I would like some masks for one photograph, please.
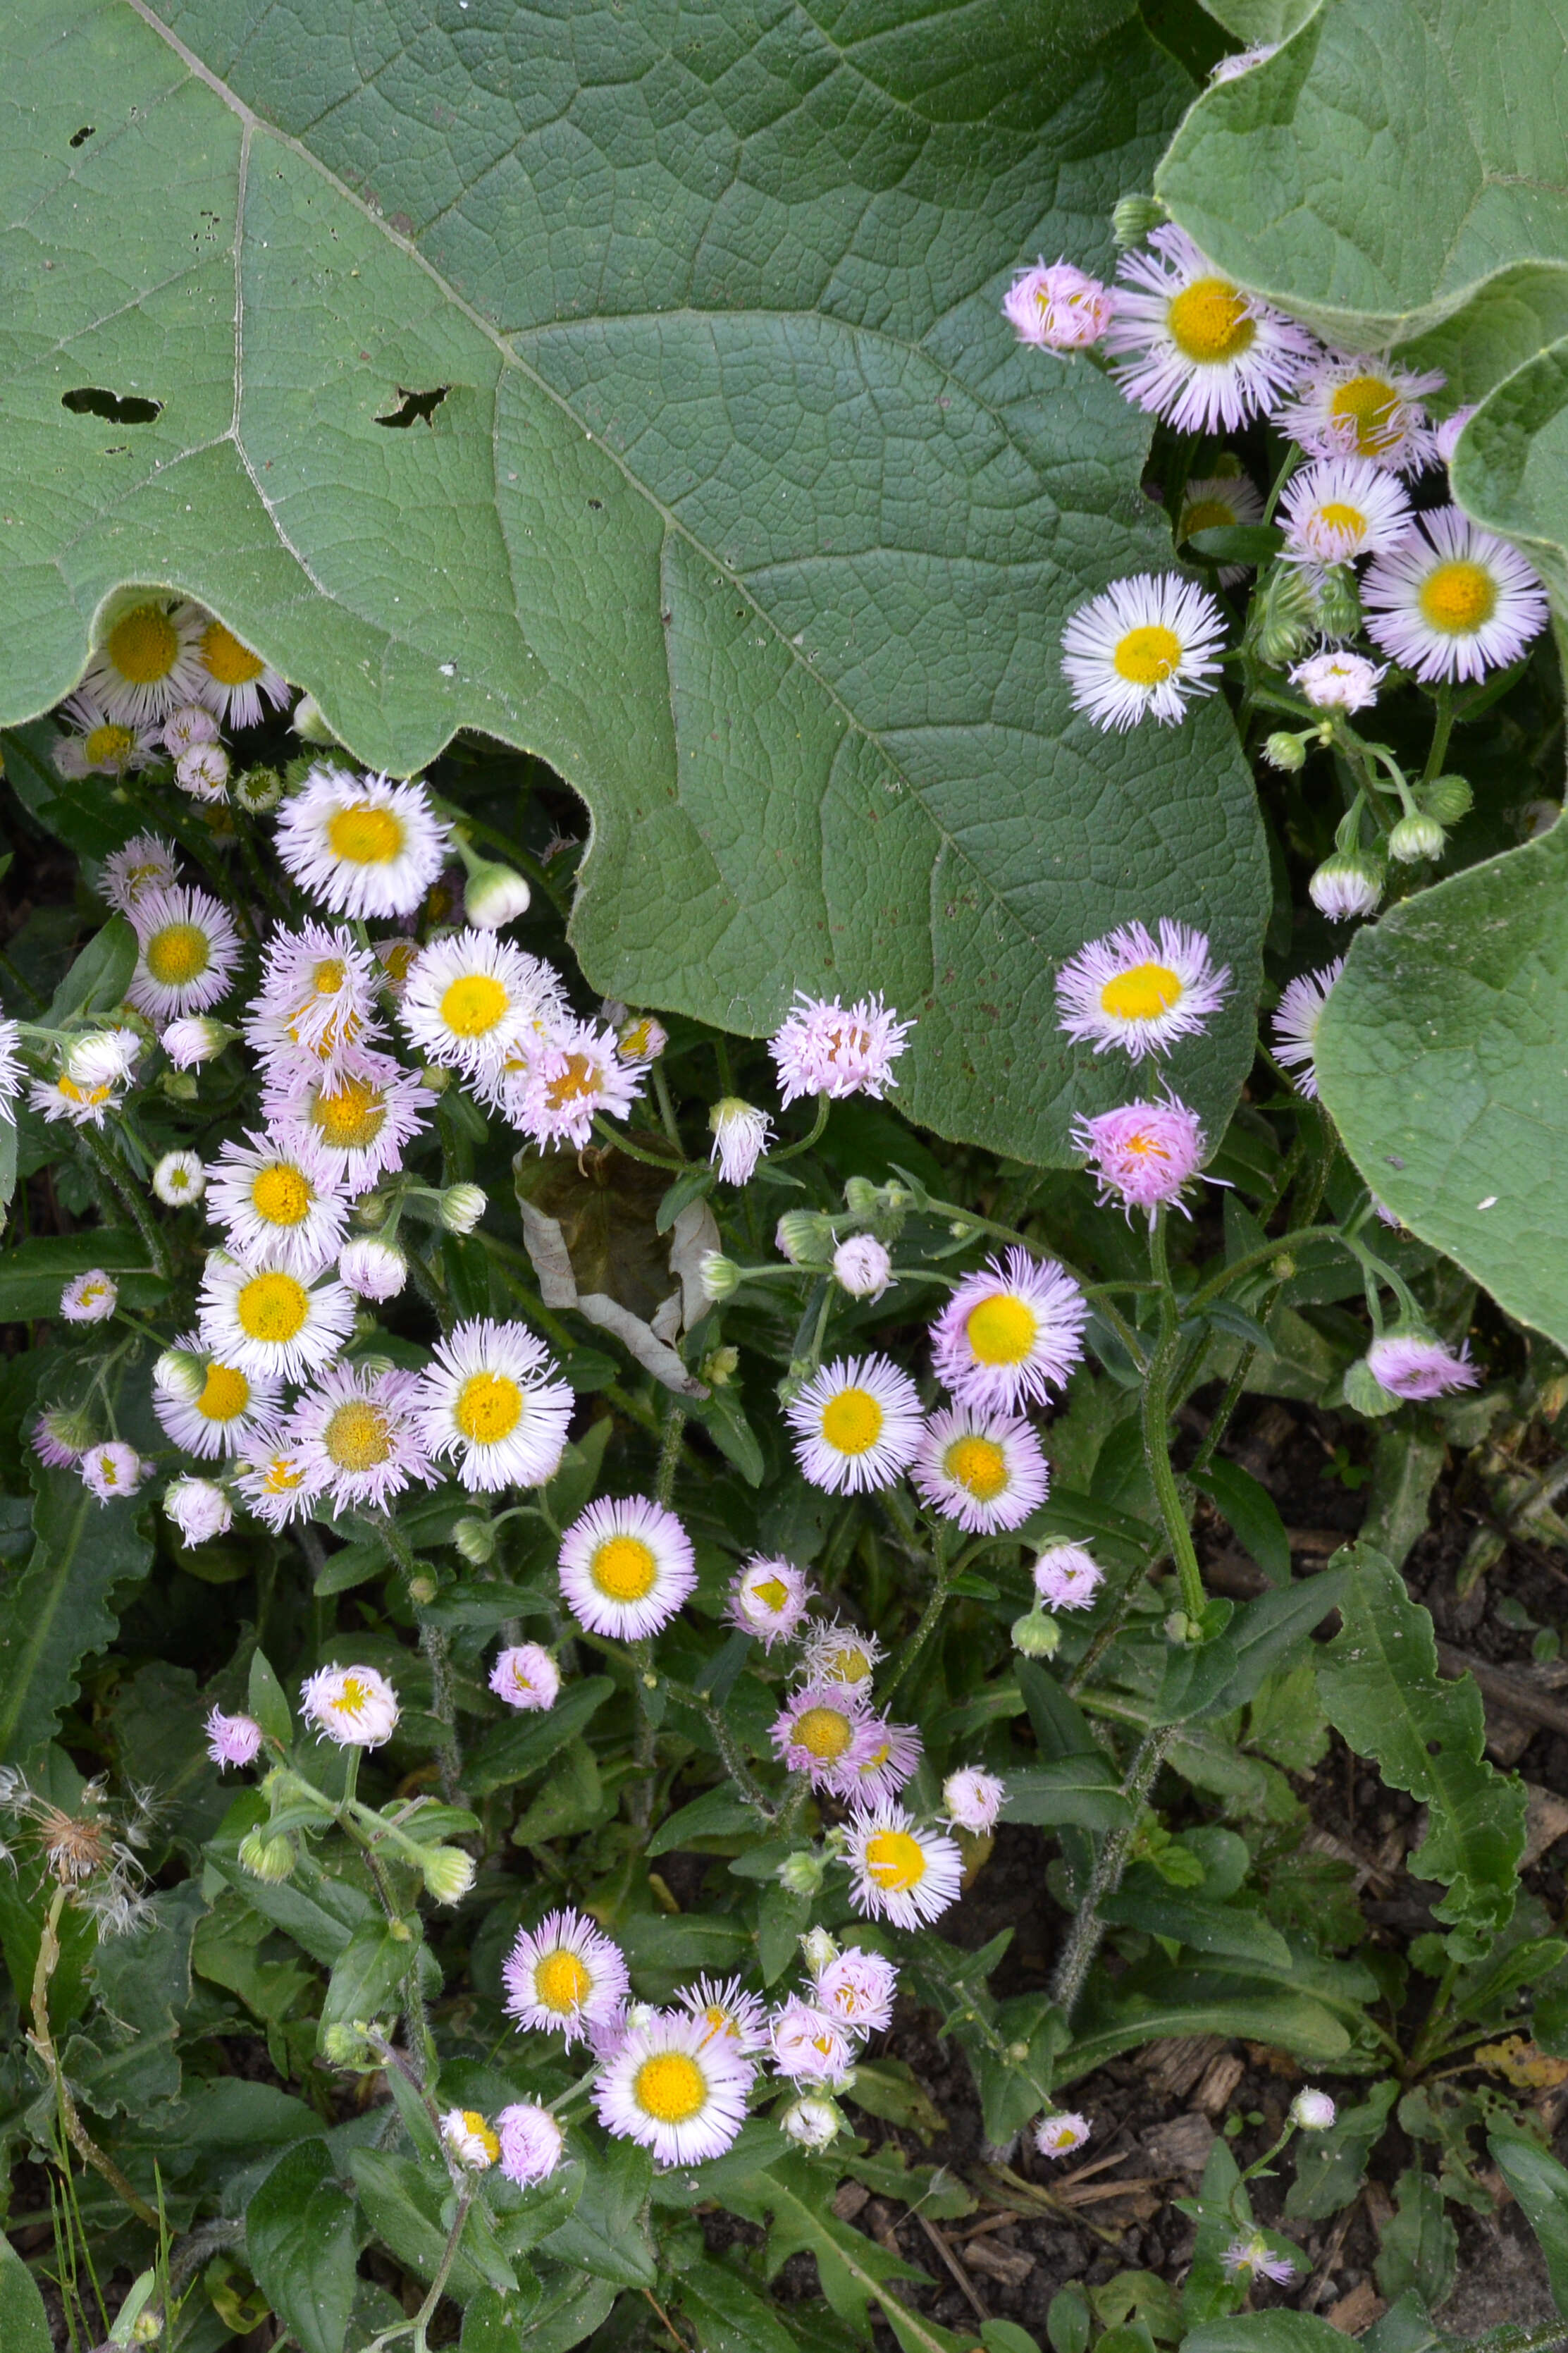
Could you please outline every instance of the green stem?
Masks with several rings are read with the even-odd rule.
[[[816,1114],[813,1126],[807,1134],[791,1145],[770,1154],[769,1157],[775,1166],[798,1156],[812,1148],[820,1138],[825,1130],[828,1114],[830,1099],[825,1092],[818,1094]]]
[[[1170,1459],[1168,1431],[1170,1407],[1169,1384],[1180,1346],[1177,1303],[1170,1279],[1165,1238],[1165,1211],[1156,1209],[1150,1231],[1151,1263],[1162,1288],[1159,1339],[1143,1382],[1142,1415],[1145,1454],[1170,1548],[1180,1579],[1184,1612],[1193,1621],[1202,1617],[1205,1596],[1190,1528]]]
[[[1438,687],[1436,694],[1436,714],[1432,743],[1422,780],[1423,785],[1432,783],[1442,771],[1454,720],[1452,685],[1445,680]]]
[[[679,1160],[684,1163],[684,1149],[662,1058],[657,1058],[651,1067],[651,1079],[655,1098],[663,1127]]]
[[[655,1483],[655,1499],[667,1510],[671,1507],[676,1479],[680,1459],[683,1434],[688,1417],[685,1409],[672,1398],[667,1408]]]
[[[947,1554],[947,1530],[940,1522],[933,1531],[934,1579],[930,1599],[913,1632],[900,1651],[897,1668],[890,1682],[879,1696],[882,1709],[890,1708],[892,1699],[935,1630],[948,1598],[955,1568],[949,1564]]]
[[[1105,1931],[1099,1906],[1120,1885],[1144,1800],[1174,1736],[1175,1726],[1162,1725],[1150,1728],[1135,1753],[1124,1780],[1122,1793],[1131,1809],[1131,1820],[1123,1827],[1106,1834],[1051,1989],[1051,2000],[1069,2022]]]
[[[658,1169],[672,1178],[681,1174],[681,1163],[671,1163],[666,1155],[647,1151],[635,1142],[626,1131],[612,1126],[603,1115],[595,1114],[593,1121],[594,1132],[601,1142],[634,1159]]]
[[[1191,1320],[1234,1283],[1265,1268],[1303,1243],[1321,1240],[1344,1240],[1342,1230],[1336,1226],[1314,1226],[1289,1231],[1286,1235],[1258,1246],[1226,1266],[1195,1291],[1184,1303],[1185,1319]]]
[[[445,1631],[428,1620],[420,1621],[420,1645],[429,1665],[432,1683],[432,1711],[442,1730],[437,1743],[437,1761],[443,1792],[448,1805],[460,1806],[465,1802],[461,1788],[461,1757],[457,1729],[455,1696],[450,1672],[448,1646]]]
[[[153,1272],[167,1280],[170,1267],[163,1239],[154,1221],[149,1218],[144,1202],[130,1182],[110,1147],[89,1126],[77,1130],[77,1138],[86,1149],[132,1219],[146,1248]]]

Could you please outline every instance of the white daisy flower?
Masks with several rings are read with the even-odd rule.
[[[1214,433],[1236,429],[1268,409],[1298,382],[1316,347],[1303,329],[1237,288],[1208,261],[1184,230],[1164,223],[1149,232],[1149,250],[1131,250],[1118,263],[1114,306],[1102,340],[1105,350],[1123,363],[1111,372],[1126,397],[1183,432]]]
[[[914,1382],[886,1356],[869,1356],[851,1360],[837,1359],[818,1371],[785,1407],[785,1419],[795,1437],[795,1455],[805,1477],[813,1484],[831,1492],[857,1493],[889,1486],[908,1468],[919,1445],[922,1416]]]
[[[89,1446],[78,1460],[77,1466],[84,1484],[100,1504],[133,1495],[148,1468],[133,1447],[117,1440]]]
[[[429,1090],[389,1056],[356,1052],[351,1064],[331,1074],[299,1075],[274,1082],[264,1090],[261,1110],[269,1132],[291,1149],[302,1152],[354,1198],[402,1166],[405,1147],[424,1128],[435,1098]]]
[[[321,763],[311,769],[301,788],[281,808],[275,833],[277,852],[287,871],[307,892],[336,913],[361,920],[405,914],[414,911],[441,872],[450,828],[436,817],[421,783],[398,783],[379,773],[361,778],[342,768]]]
[[[1019,1527],[1045,1500],[1048,1487],[1048,1470],[1037,1440],[1026,1420],[991,1414],[973,1405],[962,1404],[935,1411],[927,1422],[911,1472],[914,1485],[927,1505],[970,1533],[988,1533]]]
[[[549,2109],[536,2103],[516,2103],[504,2107],[497,2117],[500,2170],[505,2179],[525,2188],[549,2179],[560,2166],[565,2147],[561,2127]]]
[[[155,834],[138,834],[104,861],[99,883],[104,896],[118,912],[132,918],[139,902],[150,892],[173,888],[178,881],[180,870],[177,855],[171,846]]]
[[[782,2004],[771,2021],[770,2052],[776,2073],[789,2080],[820,2084],[837,2083],[847,2073],[856,2055],[855,2044],[841,2020],[830,2010],[793,1994]]]
[[[765,1113],[737,1097],[724,1097],[711,1106],[708,1120],[713,1137],[710,1161],[717,1162],[722,1180],[729,1184],[742,1185],[749,1181],[772,1136],[772,1122]]]
[[[194,702],[177,707],[163,725],[161,741],[168,754],[176,761],[191,750],[219,741],[219,730],[216,718],[203,703]]]
[[[963,1860],[956,1843],[946,1834],[919,1827],[900,1805],[889,1801],[870,1810],[857,1810],[845,1833],[845,1859],[853,1873],[852,1901],[863,1916],[889,1918],[896,1926],[912,1930],[936,1919],[957,1898],[962,1885]]]
[[[208,1254],[198,1305],[198,1322],[204,1344],[223,1361],[255,1376],[297,1381],[321,1370],[336,1358],[352,1333],[355,1310],[352,1295],[334,1279],[307,1282],[285,1267],[259,1264],[247,1269],[220,1250]]]
[[[1158,944],[1142,923],[1132,923],[1085,945],[1065,964],[1056,982],[1059,1028],[1076,1042],[1092,1042],[1096,1052],[1121,1046],[1137,1061],[1148,1053],[1165,1053],[1180,1038],[1201,1033],[1229,993],[1229,967],[1213,965],[1206,934],[1178,923],[1161,919]]]
[[[150,889],[139,895],[129,913],[140,948],[135,971],[126,993],[128,1002],[153,1019],[164,1020],[205,1010],[226,993],[241,952],[236,923],[219,902],[203,891],[179,886]]]
[[[826,1959],[816,1972],[816,1992],[820,2005],[858,2035],[883,2031],[890,2024],[898,1978],[896,1966],[881,1955],[850,1945]]]
[[[521,1712],[545,1712],[553,1706],[561,1687],[561,1673],[552,1655],[540,1645],[532,1642],[505,1646],[497,1657],[489,1679],[489,1688],[510,1707]]]
[[[1291,667],[1289,680],[1314,708],[1352,713],[1373,706],[1387,669],[1361,655],[1337,649],[1321,651]]]
[[[409,1261],[400,1249],[374,1237],[357,1240],[347,1244],[338,1256],[337,1270],[339,1278],[355,1296],[379,1303],[400,1294],[409,1275]]]
[[[1236,472],[1190,479],[1184,487],[1174,539],[1178,548],[1204,531],[1257,524],[1263,521],[1264,502],[1256,484],[1238,469]],[[1232,586],[1243,579],[1254,567],[1248,564],[1227,564],[1218,570],[1221,586]]]
[[[1447,381],[1440,371],[1416,373],[1377,357],[1326,353],[1310,366],[1293,396],[1277,409],[1272,422],[1314,458],[1360,457],[1395,473],[1417,474],[1436,454],[1436,439],[1421,403]]]
[[[844,1776],[845,1791],[852,1802],[865,1807],[896,1798],[918,1770],[923,1751],[923,1743],[914,1726],[893,1724],[885,1718],[874,1716],[868,1720],[867,1751]]]
[[[197,1155],[190,1150],[174,1150],[161,1156],[153,1172],[152,1184],[155,1196],[167,1206],[177,1207],[199,1200],[205,1193],[206,1177],[205,1166]]]
[[[181,1534],[183,1545],[188,1548],[206,1542],[226,1532],[232,1525],[233,1510],[226,1491],[213,1481],[186,1476],[172,1482],[163,1496],[163,1511]]]
[[[1063,670],[1072,689],[1072,703],[1103,731],[1124,731],[1152,715],[1161,725],[1181,723],[1189,699],[1212,692],[1221,667],[1216,651],[1226,628],[1219,607],[1206,591],[1173,574],[1159,575],[1144,573],[1120,579],[1070,615],[1062,633]]]
[[[875,1635],[837,1621],[815,1628],[803,1647],[799,1672],[805,1682],[837,1684],[853,1691],[863,1691],[871,1682],[875,1668],[884,1655],[883,1646]]]
[[[725,1615],[731,1625],[761,1641],[768,1651],[776,1641],[792,1638],[807,1613],[813,1588],[805,1573],[781,1556],[753,1556],[744,1564],[731,1584]]]
[[[176,706],[199,699],[200,669],[196,657],[196,608],[158,598],[122,612],[91,656],[80,690],[94,699],[109,718],[138,727],[160,725]]]
[[[1299,976],[1287,984],[1272,1019],[1275,1059],[1297,1073],[1293,1082],[1298,1092],[1308,1100],[1317,1100],[1318,1091],[1314,1062],[1317,1029],[1330,994],[1345,966],[1342,955],[1321,970]]]
[[[308,1279],[336,1256],[342,1243],[349,1215],[349,1199],[329,1179],[313,1154],[291,1152],[252,1133],[244,1144],[226,1143],[207,1173],[206,1214],[209,1221],[224,1227],[227,1253],[246,1265],[274,1264]]]
[[[1300,469],[1289,480],[1283,493],[1281,520],[1286,534],[1286,554],[1289,560],[1319,565],[1337,565],[1388,552],[1408,528],[1411,515],[1410,501],[1397,475],[1367,458],[1356,456],[1324,459]]]
[[[75,1126],[103,1127],[110,1113],[118,1110],[123,1099],[111,1084],[79,1085],[63,1068],[50,1076],[34,1081],[27,1089],[28,1104],[48,1122],[65,1121]]]
[[[562,2034],[567,2048],[596,2024],[614,2018],[629,1995],[629,1978],[620,1948],[584,1916],[569,1909],[546,1914],[536,1929],[519,1931],[502,1968],[507,2014],[521,2027]]]
[[[492,1492],[509,1485],[539,1486],[553,1476],[563,1456],[574,1399],[571,1387],[561,1378],[547,1347],[523,1324],[476,1319],[461,1323],[437,1346],[420,1377],[418,1405],[423,1440],[434,1457],[458,1458],[458,1477],[468,1492]]]
[[[674,1616],[697,1583],[691,1543],[677,1516],[649,1499],[597,1500],[564,1532],[559,1559],[559,1579],[563,1599],[581,1624],[594,1632],[631,1641],[657,1633]]]
[[[531,1057],[518,1096],[515,1116],[525,1133],[544,1145],[569,1143],[580,1149],[591,1142],[595,1114],[621,1118],[645,1090],[647,1066],[629,1065],[619,1057],[614,1032],[590,1022],[555,1024],[543,1049]]]
[[[70,1280],[63,1288],[58,1311],[63,1319],[75,1324],[89,1324],[106,1321],[114,1314],[118,1300],[118,1285],[104,1269],[94,1268]]]
[[[303,1714],[317,1728],[318,1738],[323,1735],[342,1746],[371,1747],[383,1745],[391,1737],[400,1717],[396,1693],[384,1676],[369,1665],[354,1664],[345,1667],[325,1666],[309,1676],[301,1685],[300,1698]]]
[[[1513,663],[1546,625],[1549,607],[1538,576],[1523,556],[1509,543],[1476,525],[1455,506],[1422,513],[1398,547],[1371,565],[1362,587],[1367,632],[1383,651],[1424,681],[1479,680],[1486,671]]]
[[[1042,2155],[1058,2158],[1067,2156],[1086,2143],[1090,2136],[1090,2125],[1081,2114],[1075,2112],[1063,2112],[1044,2116],[1037,2126],[1034,2137],[1036,2147]]]
[[[725,2040],[714,2036],[696,2018],[658,2012],[647,2025],[633,2029],[595,2081],[594,2102],[600,2123],[616,2137],[627,2137],[650,2149],[659,2166],[693,2165],[718,2157],[734,2141],[743,2123],[753,2069]]]
[[[1089,1309],[1077,1282],[1057,1264],[1037,1261],[1026,1249],[1015,1247],[961,1282],[931,1330],[933,1367],[939,1379],[963,1402],[1002,1414],[1017,1411],[1026,1403],[1046,1404],[1052,1388],[1063,1388],[1082,1355]]]
[[[508,1060],[542,1047],[546,1029],[569,1016],[559,975],[545,962],[489,932],[469,928],[435,942],[421,951],[407,974],[399,1006],[399,1018],[413,1046],[431,1062],[458,1068],[471,1076],[498,1075]]]
[[[153,1405],[159,1424],[174,1444],[203,1460],[242,1454],[274,1435],[281,1414],[282,1381],[244,1371],[214,1356],[205,1359],[194,1397],[154,1378]],[[179,1343],[181,1350],[192,1356],[201,1347],[197,1335],[190,1334]]]
[[[346,1055],[368,1048],[385,1035],[376,1017],[379,973],[374,958],[361,947],[346,926],[331,927],[311,921],[298,931],[278,930],[265,948],[260,986],[245,1015],[244,1032],[247,1041],[264,1060],[297,1066],[313,1077],[336,1069]]]
[[[62,737],[53,747],[51,757],[58,775],[73,780],[97,774],[120,778],[154,764],[160,755],[156,729],[112,719],[95,696],[80,691],[68,698],[58,713],[80,732]]]
[[[335,1513],[381,1507],[413,1482],[433,1483],[430,1462],[420,1439],[416,1411],[417,1376],[396,1368],[375,1372],[364,1365],[345,1365],[328,1371],[319,1386],[297,1399],[279,1442],[291,1453],[304,1472],[304,1492],[312,1504],[329,1494]]]
[[[280,673],[239,640],[221,621],[195,607],[200,622],[195,651],[200,678],[198,697],[224,724],[244,729],[258,724],[264,715],[264,704],[279,710],[289,703],[289,688]]]
[[[1006,1789],[1000,1778],[979,1767],[965,1767],[951,1772],[942,1784],[942,1803],[949,1824],[977,1836],[989,1834],[995,1827]]]
[[[739,1976],[721,1982],[703,1975],[692,1984],[677,1989],[675,2000],[681,2009],[704,2025],[710,2035],[725,2041],[742,2057],[753,2056],[767,2048],[769,2036],[766,2006],[758,1997],[745,1990]]]
[[[279,1447],[248,1454],[234,1482],[251,1513],[275,1533],[310,1514],[311,1506],[305,1490],[304,1471],[292,1453]]]
[[[459,2165],[473,2171],[485,2170],[497,2163],[501,2154],[500,2139],[479,2111],[453,2109],[445,2112],[441,2118],[441,2136],[444,2145]]]

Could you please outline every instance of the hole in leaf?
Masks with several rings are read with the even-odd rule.
[[[79,128],[71,135],[68,143],[73,150],[79,148],[94,135],[96,126],[86,124]]]
[[[1436,1757],[1442,1754],[1443,1745],[1441,1739],[1431,1739],[1426,1745],[1428,1756]]]
[[[150,424],[160,415],[163,403],[137,396],[121,396],[103,387],[79,387],[65,392],[60,402],[67,410],[79,415],[89,415],[123,425]]]
[[[587,502],[590,509],[594,511],[602,511],[604,503],[602,500],[595,498],[590,498]]]
[[[450,385],[443,385],[425,392],[411,391],[400,385],[396,388],[401,405],[396,411],[375,418],[377,424],[389,428],[405,429],[422,420],[433,428],[434,412],[447,397]]]

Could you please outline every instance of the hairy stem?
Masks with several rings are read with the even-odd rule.
[[[104,2179],[145,2226],[159,2230],[159,2215],[145,2202],[113,2161],[94,2142],[82,2121],[56,2050],[48,2021],[48,1986],[59,1958],[58,1926],[68,1891],[62,1886],[56,1888],[42,1930],[31,1990],[32,2026],[28,2040],[46,2068],[56,2094],[61,2122],[68,2139],[79,2157]]]
[[[1156,1211],[1150,1236],[1151,1261],[1162,1287],[1159,1338],[1145,1377],[1142,1403],[1145,1455],[1170,1549],[1178,1572],[1184,1611],[1194,1621],[1201,1617],[1205,1597],[1187,1517],[1170,1458],[1168,1435],[1171,1377],[1180,1348],[1177,1303],[1169,1275],[1163,1211]]]
[[[1150,1728],[1135,1753],[1123,1783],[1123,1794],[1131,1808],[1132,1819],[1126,1826],[1107,1834],[1094,1865],[1092,1875],[1052,1984],[1051,2000],[1069,2022],[1105,1932],[1099,1907],[1120,1885],[1137,1826],[1137,1817],[1174,1735],[1174,1726],[1162,1725]]]

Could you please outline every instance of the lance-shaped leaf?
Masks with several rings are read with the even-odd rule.
[[[1238,983],[1226,1012],[1184,1057],[1181,1082],[1217,1136],[1247,1063],[1268,877],[1253,795],[1223,708],[1111,739],[1071,715],[1058,653],[1065,616],[1111,577],[1170,563],[1169,530],[1138,486],[1150,427],[1091,366],[1019,348],[997,311],[1012,269],[1041,250],[1110,267],[1109,207],[1149,174],[1192,86],[1122,0],[1036,10],[899,0],[868,18],[727,0],[695,17],[668,5],[433,13],[426,0],[389,0],[370,13],[305,0],[283,16],[237,0],[67,0],[0,28],[0,61],[28,112],[0,149],[0,218],[12,220],[0,599],[0,717],[37,712],[66,690],[139,582],[191,592],[305,686],[362,759],[411,770],[466,724],[540,753],[589,800],[595,827],[574,929],[585,970],[604,990],[763,1031],[793,990],[882,990],[919,1022],[900,1098],[917,1120],[1039,1160],[1067,1160],[1072,1115],[1110,1103],[1126,1077],[1055,1029],[1053,976],[1064,955],[1121,919],[1176,913],[1208,929]]]
[[[108,1603],[115,1586],[145,1577],[153,1556],[135,1504],[128,1500],[101,1504],[74,1472],[39,1467],[35,1472],[34,1545],[30,1558],[0,1596],[0,1758],[23,1759],[54,1736],[60,1712],[76,1697],[80,1661],[112,1641],[118,1623]]]

